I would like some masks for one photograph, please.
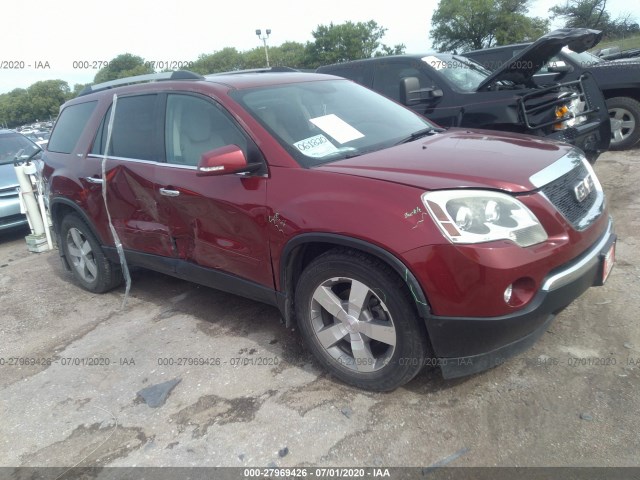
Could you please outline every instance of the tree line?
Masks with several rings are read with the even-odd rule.
[[[459,53],[471,50],[512,43],[531,41],[548,32],[550,19],[529,16],[530,0],[440,0],[433,14],[429,36],[434,49]],[[381,42],[387,29],[371,20],[367,22],[347,22],[340,24],[319,25],[312,33],[313,39],[305,44],[291,41],[268,48],[270,65],[312,70],[322,65],[383,55],[403,54],[406,48],[404,44],[389,46]],[[60,105],[80,92],[86,85],[75,84],[73,89],[63,80],[38,81],[26,89],[18,88],[0,96],[0,125],[11,128],[20,125],[57,116]],[[613,19],[607,11],[607,0],[565,0],[565,4],[558,4],[550,9],[551,17],[564,19],[565,27],[582,27],[602,30],[608,39],[640,34],[640,25],[629,15]],[[233,47],[226,47],[213,53],[203,54],[184,68],[202,74],[265,67],[265,53],[262,46],[242,52]],[[95,75],[94,84],[125,77],[153,73],[156,68],[141,57],[128,53],[117,56]]]

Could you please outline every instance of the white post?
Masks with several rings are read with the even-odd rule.
[[[45,235],[45,230],[43,220],[40,214],[38,204],[33,189],[32,183],[30,177],[25,171],[25,165],[14,165],[14,169],[17,177],[20,188],[20,193],[26,207],[26,213],[30,224],[33,230],[34,235]]]

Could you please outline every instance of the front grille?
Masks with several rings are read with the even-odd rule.
[[[577,184],[590,174],[584,164],[580,164],[567,173],[541,188],[542,192],[569,222],[577,229],[581,220],[588,214],[598,198],[596,188],[593,188],[586,198],[581,203],[577,199],[574,190]]]

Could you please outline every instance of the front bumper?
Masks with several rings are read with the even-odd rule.
[[[539,121],[539,114],[563,103],[563,99],[559,98],[554,101],[541,105],[537,103],[541,95],[552,92],[573,92],[585,101],[585,113],[587,120],[584,124],[549,133],[545,138],[562,141],[573,145],[584,151],[588,159],[592,164],[600,154],[609,148],[611,137],[610,119],[605,99],[597,82],[589,72],[584,72],[578,80],[541,87],[522,97],[520,107],[528,129],[543,129],[547,132],[555,124],[554,120]]]
[[[557,313],[586,291],[589,287],[602,284],[602,257],[616,240],[611,220],[605,232],[592,247],[577,258],[553,271],[546,277],[541,289],[526,307],[512,314],[496,317],[454,317],[432,316],[427,319],[426,325],[437,361],[445,378],[456,378],[485,370],[504,363],[505,359],[521,352],[530,347],[545,331]]]
[[[608,118],[599,122],[591,122],[557,131],[544,138],[569,143],[581,149],[586,154],[589,161],[593,163],[600,153],[608,150],[611,135],[610,126],[610,121]]]
[[[27,217],[21,213],[20,202],[17,191],[8,188],[0,190],[0,230],[10,229],[28,224]]]

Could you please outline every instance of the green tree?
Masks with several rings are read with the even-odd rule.
[[[607,0],[568,0],[562,5],[556,5],[548,10],[555,16],[564,17],[566,28],[589,28],[601,30],[609,25],[610,21],[610,16],[606,9]]]
[[[69,94],[67,97],[67,100],[77,97],[81,91],[85,88],[91,84],[75,84],[73,89]]]
[[[212,54],[201,54],[189,69],[195,72],[202,74],[208,74],[229,71],[239,70],[247,68],[243,54],[234,47],[227,47]]]
[[[27,91],[26,89],[17,88],[9,92],[0,95],[0,121],[3,125],[5,124],[10,128],[12,128],[34,120],[31,116]]]
[[[67,82],[60,80],[48,80],[34,83],[26,89],[15,89],[7,93],[0,95],[0,123],[5,124],[11,128],[38,120],[42,120],[57,116],[60,106],[70,97],[70,90]]]
[[[190,70],[204,75],[214,73],[260,68],[266,67],[266,60],[264,46],[259,46],[247,51],[241,52],[232,47],[228,47],[214,53],[200,55],[198,59],[191,65]],[[268,50],[270,66],[289,66],[295,68],[301,68],[305,66],[306,52],[304,44],[296,42],[286,42],[279,46],[270,47]]]
[[[47,119],[51,116],[55,116],[59,113],[59,108],[68,98],[70,93],[70,89],[66,81],[60,80],[48,80],[46,81],[40,81],[33,84],[27,88],[27,94],[29,102],[29,113],[32,120],[43,119]]]
[[[630,15],[616,19],[612,19],[607,9],[607,0],[566,0],[564,4],[555,6],[549,9],[550,13],[555,16],[563,17],[565,21],[565,27],[570,28],[589,28],[603,31],[605,36],[613,38],[634,34],[640,30],[640,26],[635,22],[634,18]]]
[[[260,46],[244,52],[243,51],[242,56],[245,69],[249,69],[262,68],[266,67],[266,60],[264,46]],[[272,47],[268,49],[269,54],[270,66],[280,65],[277,60],[278,54],[278,47]]]
[[[285,66],[295,68],[307,68],[307,60],[305,46],[303,43],[289,41],[284,43],[277,47],[269,48],[270,66]],[[264,55],[264,48],[262,52]]]
[[[94,83],[100,83],[122,78],[139,75],[154,73],[154,69],[152,65],[146,64],[143,58],[129,53],[125,53],[117,56],[109,62],[109,64],[98,71],[94,78]]]
[[[536,17],[528,17],[528,0],[440,0],[432,18],[432,27],[430,35],[436,48],[440,51],[463,51],[488,47],[495,45],[534,40],[548,31],[549,21]]]
[[[405,46],[401,44],[392,47],[388,47],[380,42],[385,33],[386,29],[378,25],[375,21],[354,23],[350,21],[337,25],[320,25],[312,33],[314,41],[307,44],[306,49],[307,58],[306,63],[308,68],[314,68],[320,65],[341,62],[387,54],[389,52],[395,53],[404,51]]]

